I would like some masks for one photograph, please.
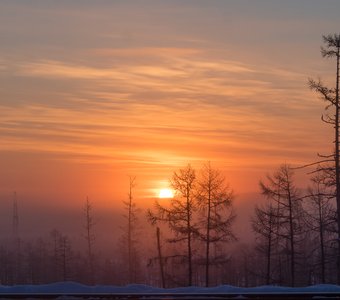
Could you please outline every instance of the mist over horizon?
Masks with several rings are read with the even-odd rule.
[[[155,0],[93,1],[87,0],[53,1],[34,0],[27,2],[13,0],[0,2],[0,267],[0,285],[35,284],[72,280],[87,284],[117,284],[142,283],[161,287],[232,285],[242,286],[273,285],[302,286],[321,283],[340,283],[340,131],[339,76],[340,42],[339,1],[296,0],[208,0]]]
[[[84,207],[86,199],[77,199],[77,206],[73,205],[69,207],[61,207],[58,203],[58,198],[45,199],[43,205],[41,199],[30,199],[16,192],[16,196],[18,207],[19,224],[18,231],[20,238],[24,239],[34,239],[48,235],[54,229],[60,230],[61,232],[69,234],[74,238],[81,240],[85,243],[83,238],[84,232]],[[98,239],[104,241],[109,235],[112,240],[112,246],[118,242],[114,238],[122,233],[121,228],[124,222],[124,214],[123,201],[127,200],[127,195],[125,198],[114,201],[110,205],[102,207],[97,205],[95,199],[89,198],[92,204],[94,217],[96,221],[96,227],[95,231]],[[241,242],[248,242],[252,235],[252,231],[250,225],[250,217],[253,212],[254,206],[264,201],[263,197],[258,193],[249,193],[242,195],[235,194],[234,205],[238,216],[236,228],[240,228],[237,234]],[[11,195],[1,195],[0,212],[0,224],[2,231],[0,238],[11,238],[13,234],[13,206],[14,192]],[[146,213],[147,209],[153,208],[154,204],[158,197],[138,199],[137,194],[135,197],[137,205],[140,210],[139,215],[139,221],[143,226],[146,231],[150,230],[150,226],[146,220]],[[167,199],[162,201],[168,201]]]

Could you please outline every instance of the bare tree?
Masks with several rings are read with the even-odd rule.
[[[312,179],[313,186],[308,188],[308,206],[305,212],[305,221],[307,226],[311,231],[316,233],[317,237],[314,245],[317,245],[316,249],[319,249],[319,264],[321,268],[321,283],[326,283],[326,265],[327,259],[326,247],[332,238],[329,237],[333,235],[330,232],[333,226],[335,218],[335,211],[333,206],[331,205],[327,190],[323,183],[323,178],[320,173],[315,175]]]
[[[339,132],[339,114],[340,110],[339,101],[339,70],[340,48],[340,34],[330,34],[323,37],[323,41],[326,46],[321,48],[321,53],[323,57],[330,58],[336,57],[336,69],[335,86],[334,88],[330,88],[324,85],[320,80],[316,81],[311,79],[309,81],[309,85],[311,89],[317,92],[326,103],[326,110],[332,109],[331,116],[327,113],[322,116],[322,120],[326,123],[331,125],[334,129],[334,152],[330,155],[322,155],[323,160],[317,163],[326,164],[331,162],[333,165],[333,173],[334,177],[330,181],[334,189],[334,196],[336,200],[337,214],[338,239],[337,270],[337,280],[340,285],[340,173]],[[323,171],[325,170],[329,172],[329,166],[321,165],[318,169],[318,171]]]
[[[72,257],[72,253],[71,242],[68,236],[64,235],[62,235],[59,240],[59,247],[58,249],[60,257],[60,264],[62,272],[62,277],[64,282],[65,281],[70,280],[70,270],[71,272],[70,264]]]
[[[73,257],[73,253],[70,239],[67,235],[63,235],[62,233],[55,229],[53,229],[50,234],[53,242],[52,248],[53,254],[53,259],[54,261],[53,266],[54,280],[61,280],[65,281],[70,279],[71,268],[70,264]]]
[[[295,286],[296,283],[297,247],[298,238],[302,231],[301,222],[301,212],[302,214],[301,198],[298,197],[298,193],[293,181],[293,172],[288,165],[283,165],[271,176],[267,175],[267,183],[260,182],[260,186],[263,194],[267,198],[276,202],[278,206],[279,227],[280,231],[277,233],[280,239],[284,240],[286,244],[286,252],[289,258],[290,264],[290,282],[291,286]]]
[[[93,230],[95,223],[93,219],[92,210],[93,209],[88,197],[87,197],[84,208],[85,228],[85,238],[87,245],[87,255],[89,266],[90,276],[89,276],[91,285],[95,284],[95,276],[94,259],[94,255],[93,251],[95,239],[95,234],[94,236]]]
[[[126,220],[126,226],[122,226],[123,232],[122,241],[123,243],[124,255],[126,258],[127,267],[128,275],[128,283],[137,282],[137,267],[138,253],[136,245],[138,240],[137,235],[138,211],[139,211],[134,201],[133,190],[136,185],[136,177],[129,176],[129,185],[128,200],[123,202],[125,208],[125,212],[124,217]]]
[[[256,249],[265,255],[266,264],[265,277],[265,283],[268,285],[272,283],[272,261],[274,252],[275,242],[277,238],[277,234],[276,230],[278,229],[277,224],[277,210],[274,208],[272,203],[268,203],[261,207],[257,205],[255,208],[255,214],[251,220],[252,224],[252,228],[257,236],[257,240],[258,244]]]
[[[160,238],[160,228],[158,227],[156,228],[157,246],[158,258],[159,262],[160,272],[161,276],[162,288],[165,288],[165,282],[164,265],[162,253]]]
[[[198,230],[196,224],[194,224],[193,214],[197,210],[195,200],[195,192],[196,176],[195,171],[189,164],[186,167],[173,174],[171,181],[171,185],[175,192],[175,197],[172,199],[168,208],[161,206],[156,200],[155,205],[155,211],[148,210],[148,218],[151,223],[154,224],[159,221],[167,223],[170,229],[174,234],[175,236],[167,241],[175,243],[182,242],[186,242],[187,251],[186,255],[188,266],[188,279],[187,283],[190,287],[192,284],[193,270],[193,251],[192,244],[195,235],[198,235]]]
[[[219,242],[228,242],[236,240],[236,238],[232,230],[232,226],[235,220],[236,216],[234,212],[232,204],[233,196],[233,192],[225,182],[225,179],[219,171],[212,168],[210,163],[206,163],[203,167],[198,185],[197,200],[202,215],[201,220],[201,227],[203,227],[204,232],[199,235],[205,243],[205,283],[208,288],[209,284],[209,272],[211,261],[211,244],[215,245]]]
[[[52,278],[54,281],[61,280],[59,276],[59,243],[61,238],[61,234],[57,229],[53,229],[50,233],[50,236],[52,240],[52,262],[53,260],[52,269]]]

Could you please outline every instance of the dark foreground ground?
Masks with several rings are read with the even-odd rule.
[[[142,299],[147,300],[236,300],[240,299],[261,300],[314,300],[322,299],[327,300],[340,299],[340,293],[334,292],[306,293],[301,292],[297,293],[91,293],[87,294],[81,293],[62,293],[56,293],[0,293],[0,299],[43,299],[50,300],[48,299],[68,300],[66,299],[75,300],[80,299],[97,300],[103,299],[105,300],[109,299],[126,300],[138,300]]]

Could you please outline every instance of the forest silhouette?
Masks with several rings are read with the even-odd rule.
[[[30,240],[20,235],[19,213],[17,195],[13,199],[13,233],[0,247],[0,282],[5,285],[26,284],[39,284],[60,281],[75,281],[87,284],[106,284],[123,285],[131,283],[140,283],[162,287],[191,286],[215,286],[221,284],[229,284],[239,286],[277,285],[300,286],[322,283],[340,283],[340,197],[339,82],[340,34],[323,35],[322,57],[335,59],[335,87],[326,87],[321,80],[309,79],[309,86],[326,104],[322,119],[334,133],[334,140],[329,142],[330,153],[318,155],[315,161],[299,167],[283,164],[259,182],[259,190],[264,200],[256,205],[250,220],[254,242],[247,245],[241,244],[235,223],[237,213],[234,208],[234,192],[220,170],[208,161],[198,170],[189,164],[175,171],[169,181],[175,197],[153,203],[145,211],[136,204],[135,188],[138,178],[130,175],[128,197],[123,201],[124,213],[124,222],[120,224],[120,237],[113,254],[103,254],[97,245],[96,233],[96,206],[88,197],[84,203],[83,214],[82,247],[74,247],[74,242],[67,234],[56,229],[51,230],[47,237]],[[310,177],[309,187],[297,187],[294,174],[297,169],[303,169]],[[151,240],[146,240],[145,236],[151,236]]]

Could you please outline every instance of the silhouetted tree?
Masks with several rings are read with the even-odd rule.
[[[65,281],[70,280],[70,270],[71,272],[70,264],[72,257],[71,242],[68,236],[64,235],[61,235],[59,241],[59,246],[58,250],[60,259],[60,264],[62,272],[62,280]]]
[[[316,233],[316,239],[313,244],[317,246],[315,250],[319,249],[319,254],[318,263],[321,269],[321,282],[326,284],[326,266],[327,258],[326,247],[332,238],[330,239],[331,234],[330,232],[335,220],[335,211],[333,206],[331,205],[327,190],[323,183],[323,178],[318,174],[312,178],[313,186],[308,188],[308,202],[307,204],[308,206],[305,213],[306,219],[306,224],[309,230]]]
[[[228,242],[236,240],[236,238],[232,230],[232,226],[235,220],[236,216],[234,212],[232,204],[233,196],[233,192],[225,182],[225,179],[219,171],[212,168],[210,163],[206,163],[203,167],[200,178],[197,185],[197,200],[202,215],[200,222],[201,227],[204,232],[199,234],[201,238],[205,243],[205,282],[206,286],[209,286],[209,272],[211,261],[211,245],[215,245],[220,242]]]
[[[160,236],[160,228],[158,227],[156,228],[157,246],[158,258],[160,270],[162,286],[162,288],[165,288],[165,282],[164,265],[162,251],[161,247]]]
[[[302,230],[301,223],[302,206],[301,205],[301,198],[298,197],[298,193],[293,181],[293,172],[288,165],[282,165],[272,176],[268,175],[267,178],[267,184],[261,181],[260,185],[263,195],[269,199],[277,203],[278,207],[278,212],[279,232],[277,232],[279,238],[283,240],[286,245],[286,252],[290,261],[290,282],[291,286],[295,286],[296,282],[297,248],[298,238],[301,234]]]
[[[52,272],[52,280],[56,281],[62,279],[58,276],[59,272],[59,243],[61,238],[61,234],[57,229],[53,229],[50,233],[50,236],[52,240],[52,260],[53,262],[51,270]]]
[[[277,210],[274,208],[272,203],[268,203],[262,207],[256,204],[255,209],[255,214],[251,220],[252,228],[256,235],[257,243],[256,249],[265,255],[266,266],[265,275],[265,283],[268,285],[272,283],[272,261],[274,252],[275,242],[277,239],[277,214]]]
[[[55,229],[50,232],[53,243],[52,247],[54,264],[53,265],[53,272],[55,275],[55,280],[61,280],[65,281],[70,279],[71,268],[70,264],[72,260],[73,253],[72,252],[71,242],[70,238],[66,235],[64,235],[60,232]]]
[[[30,284],[37,284],[46,283],[50,281],[49,274],[51,272],[50,263],[50,259],[48,251],[47,244],[42,238],[39,238],[35,241],[31,241],[25,242],[24,247],[24,255],[23,259],[24,267],[24,282]]]
[[[138,257],[137,244],[138,240],[137,236],[138,234],[137,230],[138,226],[138,209],[134,200],[133,194],[133,190],[136,184],[136,178],[129,176],[129,185],[128,200],[123,202],[125,208],[125,212],[124,217],[126,220],[126,225],[122,227],[123,231],[122,241],[123,245],[124,252],[123,256],[125,256],[126,260],[128,275],[128,283],[137,282]]]
[[[95,275],[94,260],[94,256],[93,249],[95,240],[95,236],[93,232],[93,229],[95,225],[92,214],[92,205],[87,197],[84,208],[85,228],[85,238],[87,245],[87,257],[89,265],[90,276],[89,276],[91,285],[95,284]]]
[[[155,211],[148,210],[148,218],[151,223],[154,224],[159,221],[167,223],[170,229],[174,234],[175,236],[167,241],[174,243],[181,242],[186,242],[187,251],[186,255],[188,266],[188,279],[187,284],[191,287],[193,276],[193,252],[192,245],[194,236],[198,236],[198,231],[197,226],[194,222],[193,215],[197,209],[195,199],[195,194],[196,176],[195,171],[189,164],[186,167],[173,174],[171,181],[171,185],[176,194],[170,201],[169,207],[162,207],[156,200],[155,205]]]
[[[333,109],[332,115],[327,114],[322,116],[322,120],[326,123],[331,125],[334,129],[334,152],[330,155],[322,155],[323,160],[317,163],[319,166],[317,171],[325,171],[333,177],[328,179],[328,183],[334,188],[334,196],[336,200],[337,213],[338,241],[337,267],[338,271],[338,284],[340,284],[340,172],[339,133],[339,116],[340,109],[339,102],[339,69],[340,47],[340,35],[336,34],[323,36],[323,41],[326,46],[321,48],[321,53],[323,57],[329,58],[336,57],[336,69],[335,86],[333,89],[326,86],[319,80],[317,81],[310,79],[309,84],[310,88],[318,93],[326,103],[326,110]],[[331,173],[329,165],[323,165],[325,164],[332,163],[331,168]]]

